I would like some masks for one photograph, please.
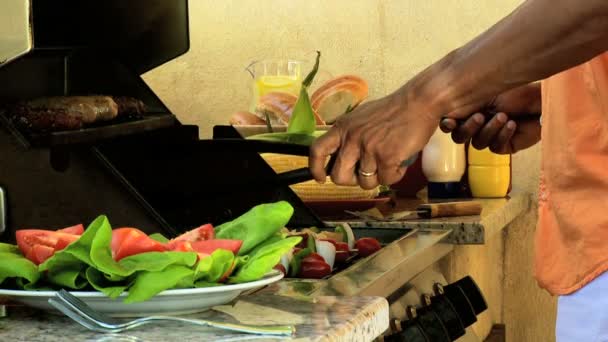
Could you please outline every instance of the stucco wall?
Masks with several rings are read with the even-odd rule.
[[[249,77],[244,70],[250,61],[263,58],[282,57],[313,60],[315,49],[323,53],[321,67],[326,72],[319,74],[319,81],[330,74],[355,73],[367,79],[370,85],[370,98],[376,98],[389,93],[426,66],[475,36],[512,10],[522,0],[462,1],[428,0],[423,1],[391,0],[256,0],[190,0],[191,49],[187,54],[146,74],[145,79],[173,111],[185,122],[200,125],[202,134],[208,136],[214,124],[226,123],[230,114],[237,110],[247,108],[250,100]]]

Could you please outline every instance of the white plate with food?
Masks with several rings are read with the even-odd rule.
[[[154,315],[176,315],[189,314],[204,311],[214,306],[228,303],[245,291],[257,289],[278,281],[283,278],[283,274],[277,271],[273,271],[260,280],[245,283],[222,285],[210,287],[166,290],[146,301],[126,304],[122,301],[128,294],[124,293],[116,299],[112,299],[97,291],[71,291],[70,293],[79,298],[94,309],[114,317],[132,317]],[[47,301],[56,295],[56,291],[33,291],[0,289],[0,296],[33,307],[53,312],[57,312]]]

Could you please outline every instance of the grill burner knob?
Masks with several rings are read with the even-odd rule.
[[[453,341],[465,335],[465,329],[477,321],[476,316],[487,309],[487,304],[479,288],[472,278],[468,276],[444,287],[438,283],[434,284],[433,289],[435,295],[431,296],[425,293],[421,297],[421,307],[407,306],[406,311],[409,319],[402,322],[395,322],[392,335],[384,337],[384,341],[395,341],[434,342]]]
[[[451,340],[455,340],[464,335],[465,333],[465,327],[452,303],[443,295],[435,296],[431,298],[432,303],[431,308],[437,313],[447,330],[449,336]]]
[[[446,287],[450,288],[458,286],[464,293],[469,300],[476,315],[478,315],[487,309],[487,304],[485,300],[481,291],[474,280],[469,276],[467,276]]]

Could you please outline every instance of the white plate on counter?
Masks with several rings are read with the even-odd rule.
[[[96,310],[114,317],[132,317],[154,315],[178,315],[189,314],[204,311],[214,306],[228,303],[240,295],[244,291],[257,289],[278,281],[283,278],[283,274],[279,271],[270,273],[260,280],[246,283],[224,285],[212,287],[168,290],[162,292],[144,302],[126,304],[122,301],[128,294],[124,293],[116,299],[112,299],[97,291],[71,291],[69,292],[82,300]],[[47,301],[56,295],[56,291],[33,291],[0,289],[0,296],[33,307],[58,313]]]

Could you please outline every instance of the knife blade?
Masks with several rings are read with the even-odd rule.
[[[405,219],[415,215],[422,218],[432,218],[447,217],[466,216],[481,215],[482,207],[480,203],[476,201],[458,201],[456,202],[430,203],[420,205],[414,210],[409,210],[396,212],[386,215],[381,214],[378,210],[370,212],[344,211],[350,214],[365,220],[374,221],[382,221],[386,222],[393,221],[397,221]]]

